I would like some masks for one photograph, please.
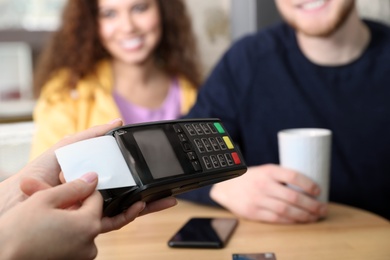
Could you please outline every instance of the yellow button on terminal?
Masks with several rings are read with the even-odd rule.
[[[230,149],[234,149],[234,145],[233,144],[228,136],[223,136],[223,139],[226,144],[229,150]]]

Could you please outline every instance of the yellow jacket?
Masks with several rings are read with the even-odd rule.
[[[97,67],[96,73],[92,73],[78,82],[74,90],[65,89],[64,85],[66,81],[68,72],[65,69],[57,73],[44,87],[35,107],[33,115],[36,129],[32,144],[31,153],[31,159],[36,157],[61,139],[66,136],[86,129],[92,126],[106,123],[116,118],[120,118],[121,114],[112,95],[113,79],[110,62],[106,61],[100,63]],[[179,85],[181,89],[182,101],[181,113],[186,114],[196,101],[197,91],[193,85],[183,77],[179,77]]]

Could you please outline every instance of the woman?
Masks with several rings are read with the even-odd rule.
[[[200,79],[195,42],[186,8],[182,0],[104,0],[84,1],[70,0],[65,7],[61,28],[55,33],[51,42],[43,54],[38,67],[35,84],[36,93],[41,93],[34,112],[34,118],[37,128],[32,147],[33,158],[65,136],[118,117],[122,118],[126,124],[160,120],[174,119],[186,114],[195,101]]]

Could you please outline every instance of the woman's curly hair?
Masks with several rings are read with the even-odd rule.
[[[63,12],[61,27],[53,34],[51,39],[39,58],[34,79],[34,93],[38,96],[43,86],[50,78],[54,73],[65,67],[70,73],[67,86],[71,88],[75,87],[77,81],[93,71],[98,61],[112,57],[103,46],[99,38],[98,17],[99,13],[98,6],[98,0],[68,0]],[[201,75],[199,64],[196,42],[192,29],[192,24],[183,0],[156,0],[160,8],[163,32],[162,38],[155,52],[159,59],[163,61],[164,67],[167,73],[171,75],[184,75],[193,85],[198,87],[201,83]]]

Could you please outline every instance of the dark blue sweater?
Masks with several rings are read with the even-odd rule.
[[[306,127],[327,128],[333,130],[330,200],[362,208],[379,214],[390,219],[390,28],[381,24],[365,21],[370,29],[372,38],[370,44],[360,58],[346,65],[333,67],[319,66],[312,63],[305,57],[298,47],[294,32],[290,27],[283,23],[244,38],[233,45],[219,62],[201,90],[196,104],[187,117],[213,117],[220,118],[235,141],[240,147],[248,165],[257,165],[269,163],[278,163],[277,133],[280,129]],[[180,195],[179,197],[203,203],[216,204],[209,197],[210,186]]]

